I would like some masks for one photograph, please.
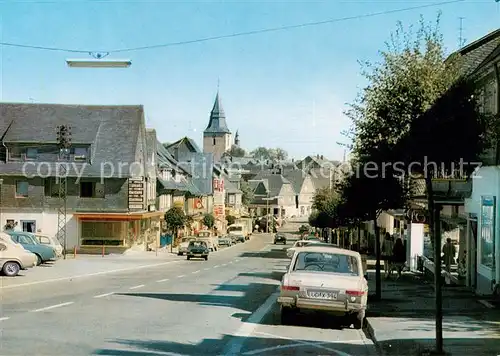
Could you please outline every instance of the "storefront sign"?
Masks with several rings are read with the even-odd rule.
[[[224,190],[224,181],[225,180],[216,178],[214,179],[213,180],[213,191],[216,192],[223,192]]]
[[[136,210],[140,210],[144,209],[144,183],[143,178],[130,178],[128,181],[128,203],[129,209]]]
[[[193,201],[193,209],[202,209],[204,208],[202,199],[200,198],[194,198]]]
[[[481,252],[480,260],[481,264],[495,271],[495,222],[496,200],[496,196],[482,196],[481,199],[480,236],[480,254]]]
[[[214,214],[216,217],[220,217],[225,215],[225,210],[224,205],[214,205]]]

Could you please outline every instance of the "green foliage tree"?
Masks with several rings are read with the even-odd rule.
[[[248,206],[254,199],[254,192],[250,185],[247,181],[241,180],[240,185],[240,189],[242,192],[242,204]]]
[[[280,148],[273,148],[259,147],[249,153],[254,158],[265,160],[277,161],[278,160],[285,160],[288,158],[288,154],[284,149]]]
[[[214,227],[215,223],[215,217],[212,215],[214,214],[206,213],[203,218],[203,223],[208,229],[212,229]]]
[[[171,229],[176,239],[178,236],[178,230],[184,226],[186,222],[186,216],[183,209],[180,207],[175,206],[171,208],[165,213],[165,219],[167,226]]]
[[[233,157],[245,157],[246,153],[246,151],[242,148],[236,145],[232,145],[232,146],[228,152],[229,155]]]
[[[230,215],[226,215],[226,220],[228,225],[232,225],[236,222],[236,218],[234,216]]]

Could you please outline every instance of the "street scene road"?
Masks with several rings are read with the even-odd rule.
[[[279,320],[279,308],[276,303],[277,287],[288,261],[284,251],[287,246],[274,246],[271,234],[257,234],[249,241],[211,254],[208,261],[188,261],[184,258],[175,256],[163,265],[134,270],[60,280],[2,289],[2,332],[1,355],[207,355],[286,355],[291,354],[366,355],[373,354],[373,346],[360,330],[348,329],[341,330],[330,320],[297,319],[297,326],[281,326]]]

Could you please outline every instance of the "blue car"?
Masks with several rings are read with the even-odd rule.
[[[54,248],[50,246],[42,244],[38,241],[34,234],[27,232],[8,230],[4,232],[9,234],[14,242],[21,244],[25,249],[31,252],[37,256],[37,266],[45,262],[52,260],[56,260],[57,254]]]

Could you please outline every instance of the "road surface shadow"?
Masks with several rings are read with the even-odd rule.
[[[245,252],[239,255],[239,257],[244,258],[260,258],[279,259],[283,259],[287,258],[286,254],[286,250],[283,248],[279,249],[272,249],[269,251],[249,252]]]
[[[196,344],[175,342],[166,340],[135,340],[119,339],[111,341],[114,345],[112,347],[96,349],[92,355],[117,356],[142,356],[146,355],[157,356],[171,355],[194,356],[217,355],[231,355],[228,345],[242,345],[237,355],[261,355],[265,356],[292,355],[330,355],[341,354],[337,351],[343,352],[342,355],[348,356],[353,355],[368,355],[370,347],[361,343],[350,343],[341,341],[335,342],[325,342],[297,339],[292,340],[270,336],[268,337],[259,337],[255,336],[245,337],[225,335],[220,339],[204,339],[200,342]]]
[[[147,298],[152,298],[166,301],[167,302],[190,302],[205,306],[222,307],[227,307],[237,309],[248,312],[254,312],[257,307],[264,303],[267,298],[276,291],[277,284],[251,283],[245,285],[234,285],[226,284],[214,289],[214,292],[227,291],[238,291],[244,293],[242,296],[224,295],[219,293],[201,294],[185,294],[181,293],[177,294],[163,293],[122,293],[117,295],[132,297]]]
[[[255,277],[259,278],[270,279],[278,281],[282,281],[281,280],[285,271],[273,271],[268,273],[264,272],[247,272],[239,273],[238,276],[241,277]]]

